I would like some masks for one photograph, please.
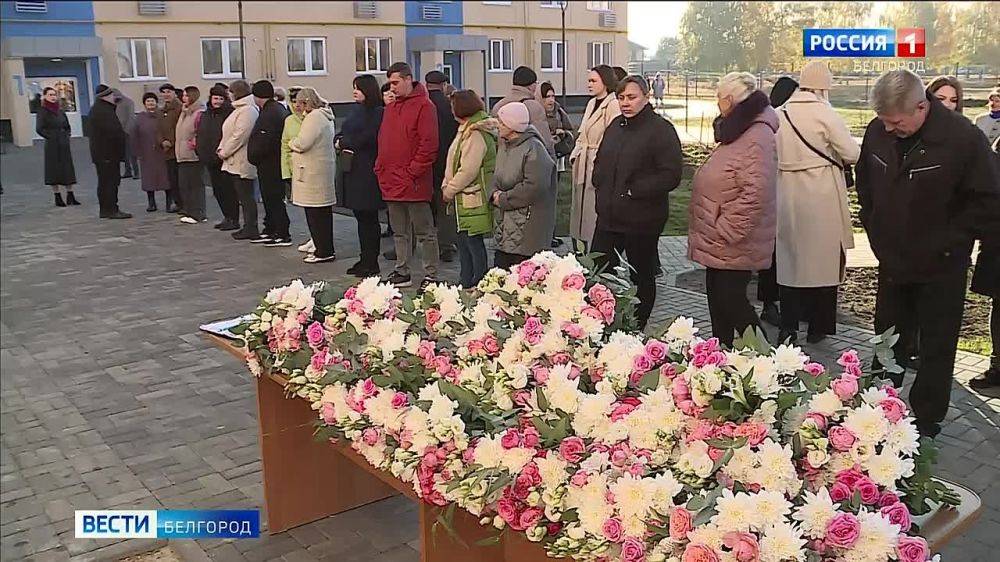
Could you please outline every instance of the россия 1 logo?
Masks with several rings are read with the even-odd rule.
[[[925,33],[924,28],[901,28],[897,29],[885,28],[867,29],[849,28],[837,29],[803,29],[803,56],[808,57],[841,57],[922,58],[926,56]]]

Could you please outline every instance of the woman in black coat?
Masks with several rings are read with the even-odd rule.
[[[380,229],[377,212],[385,207],[374,171],[374,164],[377,153],[377,140],[384,110],[383,101],[377,80],[372,75],[362,75],[355,78],[353,95],[357,105],[345,121],[337,141],[337,148],[341,154],[338,163],[343,176],[338,201],[340,205],[352,210],[358,223],[358,234],[362,258],[346,272],[362,278],[379,274],[378,255],[380,247]],[[351,164],[345,165],[349,158]]]
[[[46,87],[43,92],[41,107],[36,112],[36,132],[45,139],[44,158],[44,166],[45,184],[52,186],[56,206],[80,205],[73,192],[73,186],[76,181],[70,146],[70,125],[65,112],[60,106],[57,91],[51,87]],[[65,203],[60,192],[60,186],[64,187],[66,194]]]

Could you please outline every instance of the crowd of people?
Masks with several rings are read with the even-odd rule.
[[[334,260],[333,205],[349,208],[356,218],[361,257],[347,272],[360,277],[380,275],[380,211],[387,211],[394,267],[384,280],[400,288],[413,285],[412,267],[419,252],[423,286],[437,281],[439,261],[459,255],[461,286],[476,286],[490,266],[485,238],[493,238],[493,266],[509,268],[561,242],[554,237],[559,168],[567,160],[572,186],[569,229],[576,253],[594,253],[598,267],[617,266],[624,257],[637,291],[637,320],[644,329],[654,305],[659,261],[657,243],[670,213],[668,194],[680,184],[684,164],[680,140],[671,122],[657,114],[650,99],[662,96],[662,77],[651,81],[602,64],[588,71],[589,99],[578,127],[556,100],[555,89],[524,65],[514,70],[510,92],[489,109],[477,91],[452,89],[443,73],[433,70],[418,82],[407,63],[391,64],[382,87],[372,74],[353,79],[354,106],[338,134],[330,105],[312,88],[277,89],[267,80],[214,85],[204,106],[197,87],[175,88],[171,83],[143,96],[143,111],[120,119],[121,93],[101,84],[90,117],[91,157],[97,169],[101,218],[130,218],[116,203],[121,163],[134,154],[151,213],[157,210],[155,191],[166,192],[165,209],[189,225],[206,221],[204,168],[224,220],[214,226],[238,239],[273,247],[292,245],[285,198],[303,209],[311,239],[299,246],[308,264]],[[779,327],[779,342],[794,342],[804,321],[811,344],[835,333],[838,286],[845,280],[846,252],[854,244],[847,190],[858,190],[862,222],[880,266],[875,330],[898,329],[897,361],[918,371],[911,399],[921,433],[934,435],[947,407],[973,242],[982,241],[972,289],[994,298],[1000,296],[1000,182],[996,153],[1000,135],[1000,88],[989,93],[989,112],[972,121],[963,117],[963,90],[956,78],[942,77],[925,86],[917,75],[901,69],[881,75],[872,92],[873,119],[860,146],[829,102],[834,80],[825,62],[807,63],[797,80],[785,76],[766,94],[751,73],[732,72],[718,81],[714,151],[694,175],[689,210],[689,258],[703,266],[713,335],[729,346],[736,335],[764,320]],[[56,204],[77,204],[66,119],[47,91],[37,128],[46,140],[46,184],[54,186]],[[746,294],[753,273],[760,273],[766,302],[760,317]],[[1000,386],[1000,362],[995,349],[991,367],[973,386]],[[998,342],[998,314],[994,308],[990,333]],[[259,225],[255,183],[265,214]]]

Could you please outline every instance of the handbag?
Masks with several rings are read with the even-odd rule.
[[[337,152],[337,169],[344,173],[347,173],[351,171],[354,154],[354,151],[347,149],[343,149],[338,151]]]
[[[807,141],[791,120],[790,116],[785,108],[781,108],[789,124],[798,137],[810,150],[842,171],[844,175],[846,187],[850,188],[855,185],[855,181],[852,166],[838,162],[831,157],[816,148]]]

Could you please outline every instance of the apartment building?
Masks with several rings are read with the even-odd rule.
[[[443,2],[407,1],[297,2],[245,1],[94,1],[93,8],[95,30],[102,43],[102,79],[136,99],[167,81],[179,87],[193,83],[205,90],[212,84],[245,76],[248,80],[266,78],[282,86],[298,85],[311,86],[333,102],[350,103],[354,76],[371,72],[383,79],[385,69],[394,61],[407,60],[421,76],[432,68],[446,72],[456,86],[485,91],[495,99],[508,91],[513,69],[522,64],[536,68],[541,80],[551,80],[559,91],[565,66],[567,94],[586,94],[586,68],[601,63],[625,65],[628,57],[626,2],[494,1]],[[566,42],[562,42],[564,7]]]

